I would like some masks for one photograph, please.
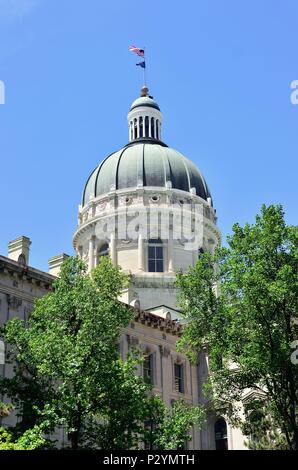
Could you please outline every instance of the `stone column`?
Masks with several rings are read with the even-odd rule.
[[[174,272],[173,255],[173,241],[172,236],[170,236],[168,242],[168,272],[172,273]]]
[[[139,234],[138,239],[138,269],[141,271],[145,271],[145,259],[144,244],[144,240],[141,234]]]
[[[117,263],[116,243],[115,235],[114,233],[111,234],[110,245],[110,254],[113,265],[116,265]]]
[[[163,400],[167,406],[171,406],[171,400],[173,389],[172,364],[171,355],[171,351],[169,347],[160,344],[159,348],[160,354],[161,366],[160,370],[161,374],[162,396]]]
[[[91,271],[93,269],[94,265],[94,253],[95,239],[93,235],[92,235],[89,240],[89,271]]]

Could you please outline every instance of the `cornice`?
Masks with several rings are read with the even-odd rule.
[[[15,261],[1,255],[0,256],[0,274],[3,273],[12,277],[17,278],[24,281],[30,282],[45,288],[46,289],[50,289],[55,278],[55,277],[49,274],[42,271],[29,266],[22,266]]]

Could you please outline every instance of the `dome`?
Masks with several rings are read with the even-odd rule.
[[[144,106],[154,108],[158,110],[160,110],[160,109],[157,103],[152,97],[148,96],[142,96],[138,98],[132,103],[130,110],[132,110],[138,107]]]
[[[172,188],[189,192],[193,188],[197,189],[195,194],[206,200],[211,197],[208,187],[202,175],[193,163],[179,152],[169,147],[165,144],[159,141],[146,139],[139,139],[128,144],[121,149],[108,156],[91,174],[85,186],[82,202],[83,206],[87,204],[91,196],[96,197],[107,193],[113,190],[141,187],[154,187],[163,188],[168,187],[167,182],[171,182]]]

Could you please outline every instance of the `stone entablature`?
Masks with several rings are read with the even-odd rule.
[[[0,280],[2,277],[1,275],[6,275],[14,279],[13,285],[16,289],[18,287],[18,283],[25,281],[32,284],[36,285],[42,289],[49,290],[55,277],[49,274],[29,266],[24,266],[15,261],[8,258],[0,255]]]
[[[171,217],[178,212],[179,208],[184,205],[183,210],[185,217],[189,217],[189,221],[183,224],[184,231],[192,229],[186,223],[197,224],[203,220],[203,225],[205,249],[209,249],[208,245],[216,245],[220,244],[221,238],[220,232],[216,225],[216,217],[214,209],[204,200],[198,196],[192,195],[188,192],[174,189],[141,187],[134,190],[118,190],[103,196],[91,199],[85,207],[79,209],[79,214],[78,227],[73,237],[73,245],[75,250],[79,251],[80,247],[86,252],[87,239],[92,236],[96,236],[96,230],[97,224],[107,222],[113,218],[118,222],[124,214],[128,224],[132,218],[136,218],[134,211],[138,212],[138,215],[148,214],[149,210],[151,214],[158,213],[169,218],[169,224],[171,229]],[[196,207],[200,207],[201,214],[196,213]],[[156,202],[152,202],[152,198],[156,198]],[[117,244],[121,243],[120,236]]]
[[[174,321],[169,319],[163,318],[157,315],[155,315],[150,312],[135,309],[134,317],[136,322],[149,326],[153,328],[158,329],[163,332],[169,333],[175,336],[180,337],[182,334],[182,325],[176,321]]]
[[[217,218],[215,209],[199,196],[188,192],[176,189],[155,187],[140,187],[119,190],[111,189],[110,193],[96,197],[92,197],[84,207],[80,206],[78,216],[78,228],[74,235],[73,239],[74,249],[76,246],[77,235],[81,229],[83,229],[85,224],[98,219],[98,217],[103,217],[115,209],[126,208],[130,208],[135,205],[141,205],[144,207],[149,207],[168,208],[172,205],[195,204],[203,205],[204,217],[209,220],[212,224],[216,224]],[[220,241],[220,233],[217,228],[216,232]]]

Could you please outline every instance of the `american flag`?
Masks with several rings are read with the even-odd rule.
[[[139,56],[144,57],[145,52],[144,49],[139,48],[133,45],[129,46],[129,51],[136,53]]]

